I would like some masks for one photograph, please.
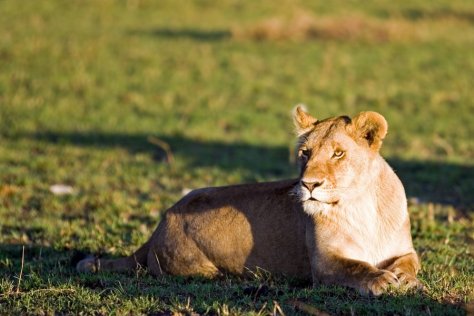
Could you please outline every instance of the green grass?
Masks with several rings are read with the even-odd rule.
[[[474,163],[474,92],[472,88],[474,68],[474,5],[469,1],[331,1],[283,2],[187,1],[22,1],[0,1],[0,208],[0,314],[84,313],[89,314],[268,314],[280,308],[288,315],[302,312],[290,302],[295,301],[332,314],[463,315],[474,298]],[[230,277],[213,281],[171,277],[155,280],[144,270],[135,275],[103,274],[87,276],[77,274],[70,262],[78,251],[116,257],[130,253],[146,240],[159,222],[161,213],[181,197],[184,189],[295,177],[297,168],[289,161],[294,139],[290,110],[298,102],[305,102],[316,117],[356,113],[368,109],[381,112],[389,121],[389,132],[382,151],[404,182],[409,197],[414,243],[424,265],[419,277],[427,287],[423,294],[394,291],[379,298],[364,297],[340,287],[313,287],[262,273],[249,281]],[[423,31],[419,38],[383,41],[330,39],[263,41],[233,37],[233,29],[249,27],[274,16],[284,18],[304,9],[316,16],[332,17],[357,16],[384,22],[401,21]],[[48,188],[55,183],[69,184],[76,190],[73,196],[54,196]],[[150,135],[169,144],[174,161],[168,164],[165,150],[149,140]],[[23,244],[25,248],[24,269],[20,274]]]

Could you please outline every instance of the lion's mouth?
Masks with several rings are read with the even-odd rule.
[[[307,201],[313,202],[317,202],[332,205],[330,206],[334,206],[338,204],[339,202],[339,200],[333,201],[322,201],[317,199],[313,197],[311,197],[304,202],[308,202]]]

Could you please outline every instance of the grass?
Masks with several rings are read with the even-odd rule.
[[[286,315],[322,312],[333,314],[394,314],[461,315],[472,310],[474,279],[474,196],[474,141],[474,95],[472,84],[474,69],[474,5],[468,1],[370,1],[362,3],[342,1],[283,2],[186,1],[30,1],[21,4],[9,0],[0,2],[0,182],[0,314],[50,314],[55,313],[116,314],[272,314],[282,310]],[[150,236],[165,209],[177,201],[188,188],[280,179],[297,175],[289,158],[293,142],[290,108],[298,102],[307,103],[312,113],[321,118],[369,109],[381,112],[389,121],[389,133],[382,151],[404,182],[410,202],[414,242],[424,264],[420,276],[426,287],[424,294],[394,291],[379,298],[364,297],[341,287],[314,287],[262,273],[247,281],[230,276],[214,281],[168,277],[156,280],[143,270],[134,275],[107,274],[79,276],[70,263],[78,252],[118,257],[132,252]],[[254,37],[251,33],[271,19],[293,26],[300,11],[323,23],[317,36]],[[354,37],[329,36],[354,23],[353,19],[370,24],[368,37],[363,26]],[[384,28],[402,25],[406,31],[379,40],[370,33],[374,27]],[[55,196],[48,190],[52,184],[66,184],[75,188],[73,195]]]

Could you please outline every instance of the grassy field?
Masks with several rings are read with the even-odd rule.
[[[470,1],[280,1],[184,1],[24,1],[0,0],[0,293],[0,314],[151,314],[155,315],[304,314],[328,314],[460,315],[474,312],[474,88],[474,3]],[[280,179],[297,175],[291,159],[294,139],[290,111],[295,104],[305,102],[313,114],[320,118],[343,114],[354,115],[362,110],[377,110],[387,118],[390,128],[382,152],[404,182],[409,198],[414,242],[424,264],[420,276],[427,289],[422,293],[395,291],[378,298],[360,296],[352,290],[338,287],[314,287],[262,273],[247,281],[230,276],[214,281],[168,277],[156,280],[143,270],[133,275],[110,274],[78,275],[71,263],[80,252],[106,256],[120,256],[129,254],[150,237],[164,210],[178,200],[186,190],[198,187]],[[58,196],[49,190],[54,183],[72,186],[73,194]]]

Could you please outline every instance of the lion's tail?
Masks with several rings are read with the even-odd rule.
[[[77,263],[76,268],[78,272],[87,272],[110,271],[115,271],[122,272],[135,271],[142,267],[146,267],[147,263],[147,258],[150,246],[150,241],[148,241],[131,255],[127,257],[120,258],[114,259],[97,259],[92,256],[87,257]]]

